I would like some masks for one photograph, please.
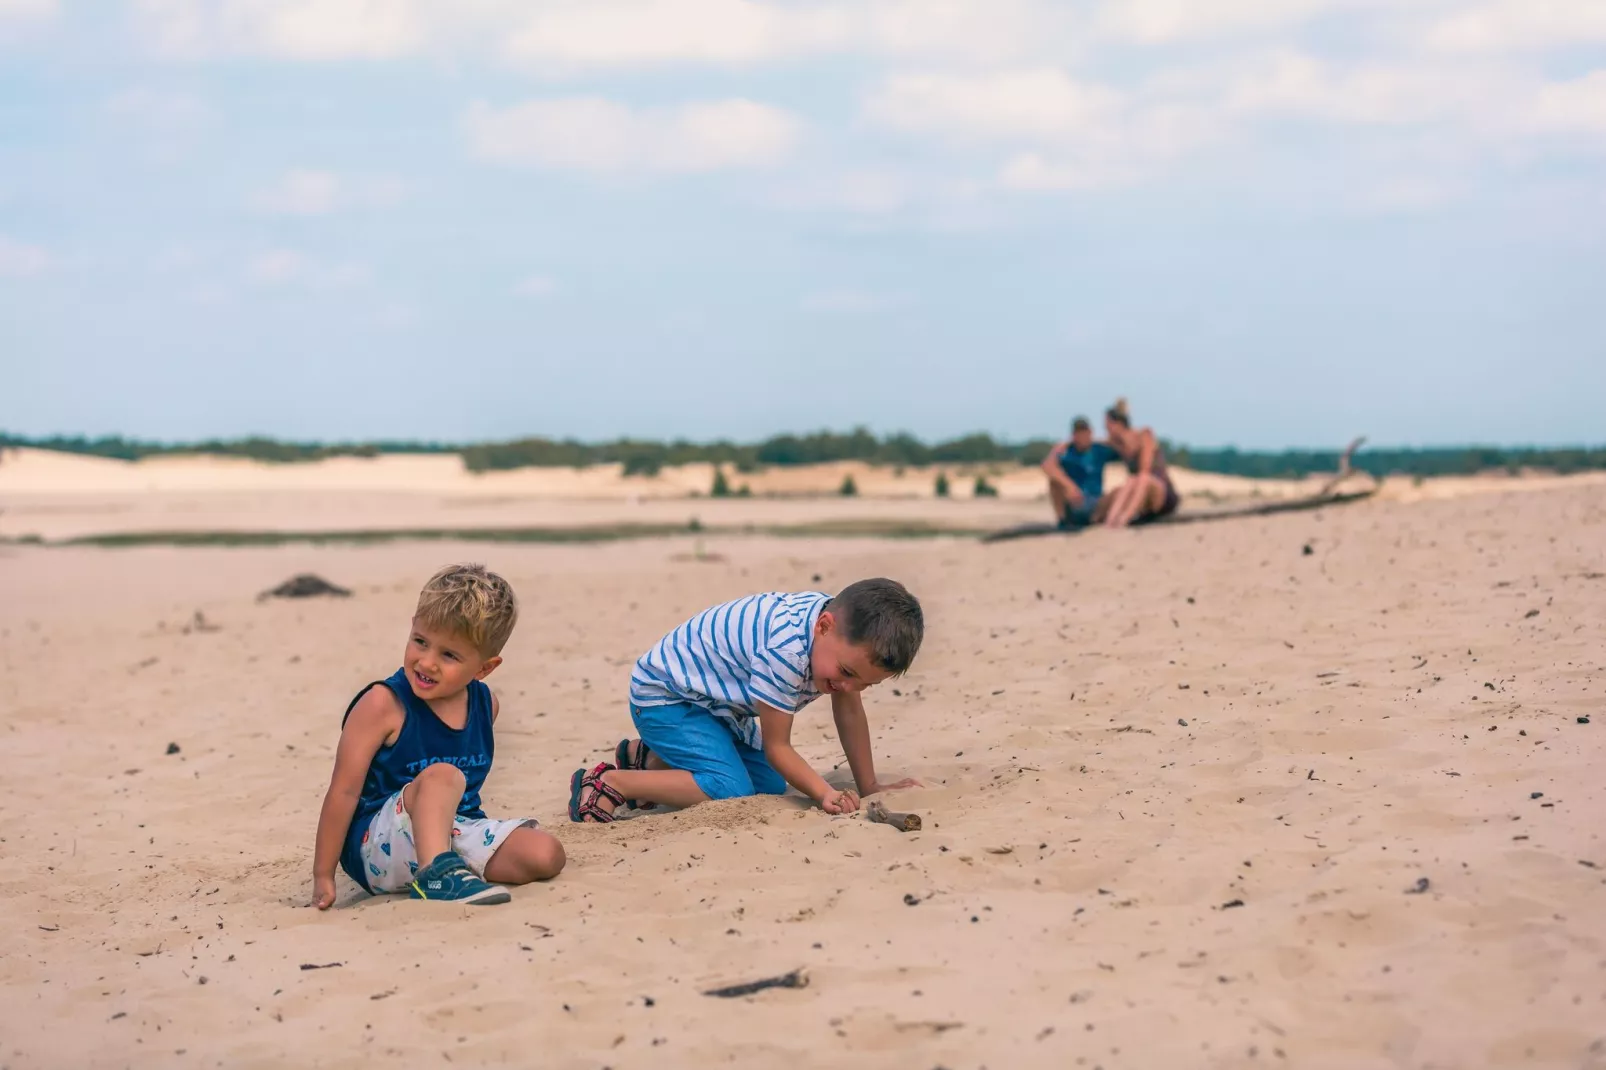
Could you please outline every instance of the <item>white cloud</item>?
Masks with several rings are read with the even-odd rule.
[[[434,5],[420,0],[136,0],[135,11],[139,27],[156,50],[168,55],[195,58],[234,54],[262,54],[302,60],[371,59],[393,58],[416,52],[429,38],[430,26],[426,15]]]
[[[1442,5],[1446,0],[1310,0],[1104,0],[1095,16],[1095,23],[1102,36],[1146,44],[1158,44],[1213,37],[1279,31],[1326,16],[1363,14],[1401,7]]]
[[[1124,184],[1146,177],[1219,137],[1224,124],[1206,107],[1141,88],[1124,93],[1108,86],[1079,82],[1058,70],[1039,69],[978,75],[927,75],[890,78],[866,99],[865,114],[873,123],[950,142],[991,140],[1019,146],[998,171],[996,181],[1006,188],[1025,190],[1078,190]]]
[[[1073,41],[1074,10],[1059,0],[762,0],[366,0],[133,0],[136,28],[155,51],[174,57],[203,58],[232,55],[263,55],[292,60],[389,59],[427,53],[497,55],[541,73],[562,74],[578,69],[633,68],[679,64],[753,65],[827,53],[938,57],[973,62],[996,62],[1052,53]],[[4,3],[40,3],[36,0],[0,0]]]
[[[555,292],[557,283],[549,276],[536,274],[528,276],[520,280],[512,289],[515,294],[528,297],[543,298],[549,296]]]
[[[1121,106],[1120,94],[1106,87],[1076,82],[1060,70],[1044,69],[976,75],[907,75],[890,77],[865,100],[865,115],[876,124],[908,132],[933,134],[949,138],[1059,138],[1107,124]]]
[[[502,109],[476,102],[467,113],[463,123],[472,148],[481,158],[500,163],[595,172],[700,172],[773,166],[789,155],[799,136],[799,123],[787,112],[748,100],[734,99],[637,110],[609,100],[589,97],[534,100]]]
[[[1573,81],[1546,85],[1536,95],[1533,108],[1527,115],[1529,130],[1541,134],[1606,134],[1606,68]]]
[[[555,71],[579,67],[635,67],[681,63],[747,65],[827,53],[849,53],[943,57],[972,61],[1000,61],[1041,49],[1066,22],[1065,6],[1048,0],[846,0],[803,4],[736,0],[546,0],[513,31],[505,50],[514,59]]]
[[[0,277],[11,277],[22,278],[36,276],[48,270],[53,265],[53,257],[43,247],[21,243],[0,235]]]
[[[287,172],[273,185],[257,193],[251,200],[255,208],[271,214],[308,216],[323,215],[349,208],[390,208],[401,202],[407,192],[405,183],[394,177],[348,178],[326,171],[299,169]]]
[[[321,261],[294,250],[286,249],[273,249],[260,254],[251,260],[247,267],[247,277],[252,283],[266,287],[303,287],[322,290],[346,288],[365,284],[369,279],[368,269],[361,265],[348,262],[332,263]]]
[[[850,21],[838,6],[789,7],[743,0],[550,0],[536,8],[507,44],[508,54],[523,61],[560,66],[627,66],[668,62],[753,63],[842,45],[850,37]]]
[[[21,22],[48,19],[55,15],[59,7],[58,0],[0,0],[0,24],[12,21]]]
[[[340,189],[339,177],[329,172],[297,170],[285,174],[274,187],[263,191],[256,196],[255,203],[259,209],[275,214],[306,215],[327,214],[335,209]]]
[[[1244,66],[1248,71],[1226,87],[1224,105],[1230,111],[1253,116],[1291,116],[1347,123],[1386,125],[1422,124],[1497,112],[1513,90],[1503,72],[1486,68],[1415,63],[1338,65],[1295,52],[1284,52]]]
[[[1430,25],[1425,35],[1426,42],[1432,47],[1451,51],[1505,53],[1606,43],[1606,4],[1598,0],[1496,0],[1470,5],[1468,9],[1449,14]]]

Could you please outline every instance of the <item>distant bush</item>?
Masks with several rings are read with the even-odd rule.
[[[999,492],[995,486],[988,482],[985,476],[978,475],[975,481],[973,491],[973,495],[978,498],[985,497],[997,497]]]
[[[701,463],[729,466],[747,475],[769,466],[791,466],[856,461],[900,469],[946,465],[1037,465],[1054,443],[1044,438],[1013,444],[979,433],[929,444],[905,432],[878,437],[862,427],[848,433],[784,434],[757,443],[621,440],[596,444],[536,437],[472,445],[400,441],[330,444],[279,441],[261,436],[180,444],[155,443],[120,437],[55,436],[35,438],[0,433],[0,448],[26,447],[127,460],[156,456],[194,454],[238,457],[277,463],[309,462],[334,457],[367,457],[395,453],[459,453],[467,470],[477,472],[534,467],[577,467],[618,463],[626,475],[652,476],[668,466]],[[1469,446],[1360,451],[1354,466],[1373,475],[1438,476],[1535,469],[1565,474],[1606,468],[1606,446],[1556,448]],[[1337,469],[1339,450],[1250,452],[1230,447],[1205,449],[1162,443],[1171,463],[1204,471],[1256,478],[1296,478]]]
[[[850,497],[857,496],[858,490],[856,483],[852,475],[849,474],[844,477],[839,489],[839,494],[844,497]]]
[[[716,465],[710,495],[710,496],[720,498],[731,496],[731,489],[724,472],[723,467]]]
[[[951,490],[949,479],[946,473],[940,471],[935,478],[934,487],[934,493],[937,498],[946,498],[950,496]]]

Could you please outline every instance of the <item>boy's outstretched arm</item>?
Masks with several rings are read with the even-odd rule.
[[[404,717],[393,694],[386,687],[373,687],[359,700],[346,720],[337,749],[334,768],[321,811],[316,836],[313,870],[314,884],[313,905],[323,911],[335,901],[335,871],[370,763],[380,747],[400,729]]]
[[[861,796],[869,796],[884,791],[919,786],[918,781],[909,778],[893,783],[880,783],[875,773],[871,740],[866,714],[860,694],[855,692],[839,692],[831,694],[833,714],[841,744]]]
[[[826,812],[834,814],[852,813],[858,809],[859,801],[857,794],[851,791],[836,791],[797,752],[790,742],[793,717],[762,703],[757,703],[765,756],[775,770],[780,773],[787,783],[820,804]]]

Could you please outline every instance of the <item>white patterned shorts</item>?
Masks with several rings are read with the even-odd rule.
[[[415,852],[411,817],[403,805],[403,792],[396,792],[371,818],[360,847],[360,855],[369,886],[376,893],[400,892],[407,889],[420,865]],[[537,826],[535,819],[475,819],[458,816],[453,825],[451,846],[474,872],[483,878],[486,864],[516,828]]]

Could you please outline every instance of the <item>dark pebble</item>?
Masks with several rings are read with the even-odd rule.
[[[1302,554],[1305,556],[1311,556],[1314,552],[1312,544],[1306,543],[1302,549]]]
[[[1420,877],[1412,888],[1407,889],[1405,894],[1422,894],[1428,891],[1431,885],[1428,877]]]
[[[1240,899],[1235,899],[1222,904],[1221,909],[1237,908],[1242,907],[1245,905],[1244,901]]]
[[[913,906],[918,905],[921,900],[915,895],[906,893],[903,898],[904,905]]]
[[[171,755],[180,753],[181,747],[175,742],[170,742],[167,746],[165,754]]]
[[[1543,792],[1535,791],[1530,793],[1530,799],[1538,799],[1543,796]]]
[[[1577,717],[1577,723],[1582,724],[1586,724],[1590,723],[1590,718],[1586,715]]]
[[[1179,718],[1177,723],[1181,726],[1187,727],[1189,722],[1184,718]]]

